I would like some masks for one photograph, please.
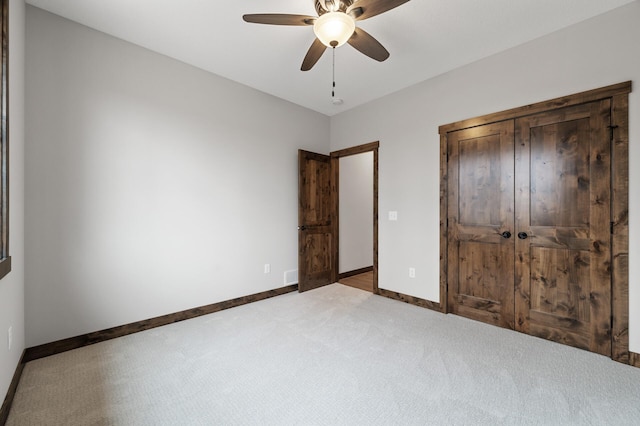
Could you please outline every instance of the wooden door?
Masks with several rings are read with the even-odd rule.
[[[515,123],[516,167],[516,240],[516,328],[523,332],[606,355],[611,355],[611,260],[610,237],[611,172],[610,121],[610,99],[569,107],[517,119]]]
[[[333,229],[331,220],[333,215],[331,181],[331,167],[330,156],[299,150],[299,198],[298,217],[299,253],[298,257],[299,287],[300,292],[309,290],[335,282],[334,260],[332,258]]]
[[[450,312],[503,327],[514,328],[514,147],[514,121],[507,121],[448,133],[448,246],[449,308]]]

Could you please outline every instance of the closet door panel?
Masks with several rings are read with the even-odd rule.
[[[610,210],[610,146],[608,130],[610,110],[609,99],[517,119],[515,136],[516,154],[516,230],[523,238],[516,239],[516,328],[524,332],[603,354],[610,354],[610,236],[609,232]]]
[[[449,163],[448,210],[449,234],[449,305],[452,312],[474,319],[509,328],[514,328],[514,255],[513,232],[514,218],[513,121],[482,126],[450,133],[448,137]]]

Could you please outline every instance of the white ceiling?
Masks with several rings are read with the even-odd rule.
[[[300,72],[301,62],[314,38],[312,27],[297,27],[249,24],[242,21],[242,15],[249,13],[282,13],[315,15],[314,0],[27,0],[28,3],[98,30],[246,85],[330,116],[469,63],[637,0],[413,0],[390,11],[367,20],[359,21],[358,25],[375,37],[388,49],[391,55],[387,61],[379,63],[363,55],[348,45],[336,49],[336,96],[344,99],[344,105],[334,106],[331,102],[332,60],[329,48],[311,71]]]

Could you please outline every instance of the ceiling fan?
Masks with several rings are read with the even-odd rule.
[[[336,48],[342,45],[346,42],[362,53],[371,58],[381,62],[389,58],[389,53],[377,40],[362,29],[356,26],[355,21],[364,20],[388,11],[409,1],[410,0],[314,0],[315,8],[318,16],[286,14],[247,14],[243,16],[244,21],[251,23],[297,26],[313,26],[316,38],[309,49],[302,63],[301,70],[308,71],[313,67],[328,47]]]

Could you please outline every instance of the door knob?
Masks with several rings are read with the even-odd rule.
[[[527,237],[528,239],[528,234],[525,232],[519,232],[518,234],[518,238],[522,240],[526,239]]]
[[[300,225],[302,226],[298,226],[298,230],[303,231],[304,231],[308,228],[304,225]]]
[[[508,239],[510,238],[512,234],[508,231],[505,231],[501,234],[503,238]]]

